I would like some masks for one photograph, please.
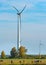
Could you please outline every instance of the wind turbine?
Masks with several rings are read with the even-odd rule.
[[[23,9],[20,11],[15,7],[13,5],[13,7],[17,12],[18,19],[17,24],[17,50],[19,50],[21,41],[21,15],[24,10],[25,10],[26,6],[26,4]]]
[[[39,48],[39,58],[41,58],[41,46],[44,44],[42,44],[40,39]]]

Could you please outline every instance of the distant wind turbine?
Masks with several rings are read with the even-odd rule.
[[[43,44],[42,45],[41,41],[40,39],[39,48],[39,55],[41,59],[41,47]]]

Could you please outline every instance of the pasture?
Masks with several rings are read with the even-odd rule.
[[[46,65],[46,59],[0,59],[0,65]]]

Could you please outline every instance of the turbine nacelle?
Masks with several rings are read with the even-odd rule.
[[[20,15],[22,13],[17,13],[17,15]]]

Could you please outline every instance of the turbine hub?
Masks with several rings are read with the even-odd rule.
[[[20,13],[16,13],[19,15],[20,15]]]

